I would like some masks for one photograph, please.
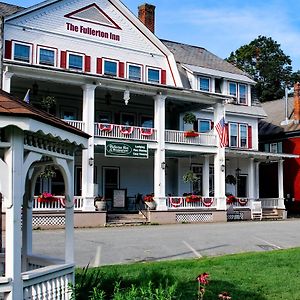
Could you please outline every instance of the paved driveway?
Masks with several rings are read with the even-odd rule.
[[[78,266],[85,266],[90,262],[90,266],[94,266],[142,261],[150,261],[200,257],[205,256],[212,256],[249,251],[266,251],[300,246],[300,220],[295,219],[284,221],[216,223],[208,224],[186,224],[151,226],[119,227],[114,227],[94,229],[75,229],[75,261]],[[50,230],[48,231],[33,231],[33,247],[34,253],[44,254],[52,256],[63,257],[64,253],[64,230]]]

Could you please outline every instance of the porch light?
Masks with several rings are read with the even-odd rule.
[[[125,105],[128,105],[128,103],[130,99],[130,91],[129,90],[125,90],[124,93],[123,100],[125,101]]]
[[[89,165],[89,166],[93,166],[94,162],[94,160],[91,156],[88,161]]]
[[[241,172],[241,169],[239,167],[235,170],[236,176],[237,177],[239,177]]]

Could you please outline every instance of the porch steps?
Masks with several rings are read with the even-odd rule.
[[[116,226],[133,225],[131,226],[138,225],[143,225],[148,224],[150,223],[143,214],[142,214],[138,212],[136,213],[108,213],[107,216],[106,226]]]
[[[263,220],[276,220],[281,219],[278,214],[278,211],[275,209],[263,209],[263,211],[262,216]]]

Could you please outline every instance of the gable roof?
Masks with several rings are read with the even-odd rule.
[[[54,116],[43,111],[39,110],[27,103],[18,99],[10,94],[0,89],[0,115],[4,115],[16,117],[27,117],[41,122],[64,130],[83,137],[88,138],[89,136],[88,134],[72,126],[60,119]]]
[[[18,6],[10,4],[4,3],[5,2],[0,2],[0,16],[7,16],[15,13],[24,9],[23,7]]]
[[[235,74],[239,75],[243,75],[249,77],[246,73],[224,60],[210,52],[204,48],[200,47],[162,39],[161,41],[165,44],[174,55],[177,63],[196,66]]]

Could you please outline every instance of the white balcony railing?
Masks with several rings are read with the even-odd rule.
[[[85,123],[83,121],[67,120],[63,120],[70,125],[71,125],[82,131],[85,131]]]
[[[261,202],[262,208],[277,208],[279,205],[279,199],[277,198],[263,198],[259,199]]]
[[[156,141],[157,139],[157,133],[155,129],[154,128],[150,128],[131,126],[119,125],[113,124],[99,123],[95,123],[95,137],[101,137],[121,139],[131,140],[148,141]]]
[[[183,131],[166,130],[165,138],[166,142],[180,144],[190,144],[195,145],[212,146],[216,146],[217,144],[216,136],[214,134],[208,133],[198,133],[198,136],[192,137],[187,137],[185,136],[185,132]]]
[[[171,197],[167,197],[166,203],[169,210],[170,209],[197,209],[199,208],[204,209],[211,208],[215,208],[217,203],[215,198],[211,197],[203,197],[199,196],[199,197],[193,200],[188,197],[173,196]]]
[[[50,210],[63,211],[65,208],[65,197],[63,196],[56,196],[52,197],[56,200],[48,201],[41,201],[38,196],[34,196],[33,203],[33,211],[43,211]],[[74,210],[81,210],[83,206],[83,197],[77,196],[76,195],[73,199],[74,203]]]

